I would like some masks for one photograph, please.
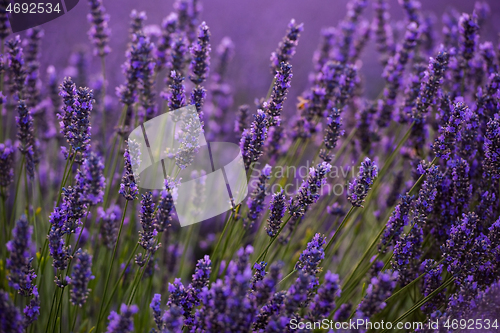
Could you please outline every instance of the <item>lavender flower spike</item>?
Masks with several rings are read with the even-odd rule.
[[[325,237],[318,232],[313,238],[307,245],[306,249],[300,255],[299,259],[295,265],[295,269],[303,271],[308,274],[313,276],[317,274],[320,269],[319,265],[325,256],[323,245],[325,244]]]
[[[89,152],[83,162],[81,169],[77,172],[76,180],[79,184],[79,187],[83,189],[83,194],[87,203],[91,205],[96,205],[102,202],[104,193],[105,183],[105,179],[103,174],[104,170],[104,165],[100,156],[93,152]]]
[[[104,8],[102,0],[89,0],[90,12],[87,16],[88,22],[92,25],[88,33],[89,38],[94,45],[94,54],[103,57],[110,53],[109,40],[110,30],[108,26],[109,16]]]
[[[292,71],[292,67],[289,63],[281,62],[276,72],[271,99],[267,108],[266,111],[269,117],[269,126],[275,126],[279,125],[280,115],[283,108],[283,104],[286,99],[287,92],[291,86],[290,81],[293,76]]]
[[[4,143],[0,143],[0,187],[7,188],[14,180],[14,170],[13,172],[14,156],[15,150],[10,140],[8,140]]]
[[[158,233],[154,225],[154,217],[155,205],[152,199],[152,192],[148,192],[142,195],[140,215],[140,223],[142,227],[142,231],[139,231],[139,244],[147,251],[152,255],[157,251],[160,245],[156,243],[155,237]]]
[[[130,333],[134,331],[133,316],[137,313],[139,309],[136,305],[132,305],[128,306],[126,304],[122,304],[120,308],[120,315],[114,311],[112,311],[108,318],[110,321],[106,333]]]
[[[354,207],[363,207],[363,203],[367,195],[371,185],[372,185],[378,174],[378,166],[367,157],[361,164],[358,178],[356,178],[353,182],[349,183],[348,199]]]
[[[171,13],[163,20],[161,25],[162,33],[156,47],[157,69],[159,70],[163,68],[167,65],[167,61],[171,47],[173,36],[177,28],[177,23],[178,17],[176,13]]]
[[[298,39],[300,36],[300,34],[303,30],[303,24],[297,24],[293,18],[288,25],[288,30],[286,35],[280,43],[277,50],[271,54],[271,72],[274,74],[282,62],[288,63],[295,53],[295,49],[298,44]]]
[[[472,59],[475,53],[477,46],[479,37],[478,33],[479,27],[477,21],[477,17],[476,13],[471,14],[463,13],[459,21],[460,43],[460,54],[462,55],[466,62]],[[464,67],[468,64],[463,64]]]
[[[119,193],[127,200],[131,201],[137,198],[139,192],[134,175],[134,171],[140,165],[140,160],[135,159],[139,154],[138,143],[133,140],[128,140],[128,148],[125,149],[124,158],[125,165],[122,180],[120,187]]]
[[[309,307],[309,313],[307,317],[310,321],[318,321],[328,317],[330,313],[335,307],[335,297],[340,297],[341,292],[340,285],[339,277],[337,274],[333,274],[331,271],[327,271],[323,284],[319,288],[317,293]]]
[[[271,171],[272,169],[270,165],[266,164],[266,166],[262,169],[260,177],[255,189],[249,197],[247,203],[249,210],[247,217],[244,223],[246,228],[251,228],[260,215],[260,214],[264,208],[264,202],[266,195],[266,183],[270,178]]]
[[[388,221],[385,229],[380,241],[378,248],[379,252],[385,252],[388,246],[395,246],[404,228],[408,223],[410,218],[409,214],[410,214],[411,205],[414,197],[407,194],[403,195],[405,196],[401,196],[401,200],[395,208],[390,217]]]
[[[92,256],[85,251],[79,249],[75,255],[76,259],[76,263],[74,265],[69,284],[71,285],[71,294],[70,300],[72,304],[81,307],[85,304],[87,298],[90,292],[90,289],[88,289],[88,284],[94,277],[91,272],[92,260]]]
[[[8,54],[7,55],[7,60],[9,68],[9,84],[10,82],[9,92],[14,96],[15,100],[19,100],[24,98],[25,85],[26,75],[25,66],[23,56],[23,50],[21,46],[21,40],[19,34],[12,39],[7,41],[5,45],[6,45]]]
[[[76,95],[76,86],[70,77],[65,77],[63,82],[60,86],[59,96],[61,96],[63,101],[63,105],[62,112],[58,111],[57,115],[59,120],[60,129],[60,133],[63,134],[66,139],[69,143],[70,136],[70,132],[71,124],[73,117],[73,112],[75,111]]]
[[[242,137],[240,141],[240,148],[242,152],[243,157],[246,171],[249,170],[252,163],[257,162],[260,157],[263,153],[264,143],[267,136],[267,128],[268,120],[266,114],[262,110],[258,110],[257,115],[254,115],[254,120],[252,123],[250,130],[246,129],[243,132]]]
[[[184,79],[180,73],[174,70],[170,72],[170,76],[172,83],[171,82],[169,93],[163,95],[163,98],[168,100],[169,111],[173,111],[183,107],[186,105],[185,88],[183,83]]]
[[[266,231],[269,237],[274,237],[278,234],[286,209],[286,198],[283,188],[280,192],[276,192],[273,196],[270,205],[270,213],[269,217],[267,221]]]
[[[164,324],[163,317],[162,319],[161,302],[161,294],[154,294],[153,298],[150,304],[150,308],[152,309],[155,322],[159,331],[162,332]]]
[[[29,177],[33,180],[34,174],[36,161],[35,150],[35,143],[33,117],[25,102],[24,100],[20,100],[17,107],[18,115],[16,118],[16,121],[18,129],[17,137],[19,141],[19,146],[18,148],[25,157],[26,169]]]
[[[331,170],[331,165],[325,162],[323,162],[314,167],[310,168],[308,177],[303,182],[296,196],[290,200],[288,207],[290,214],[299,217],[305,214],[311,204],[315,203],[319,199],[321,187],[326,184],[327,175]]]
[[[118,232],[119,225],[121,214],[121,209],[118,205],[114,205],[105,210],[101,207],[98,207],[98,216],[101,222],[100,231],[101,236],[103,244],[109,249],[112,250],[115,244]]]
[[[69,139],[69,142],[74,151],[84,153],[88,150],[90,143],[91,130],[90,123],[90,114],[93,108],[93,92],[88,88],[79,88],[77,91],[77,99],[75,103],[75,108],[73,115],[71,126],[71,135]]]
[[[194,84],[198,86],[203,83],[206,79],[208,73],[210,62],[210,54],[209,56],[211,50],[209,42],[210,42],[210,32],[208,27],[205,22],[203,22],[199,27],[198,37],[196,42],[191,46],[190,51],[192,59],[190,67],[192,74],[188,77]]]
[[[12,231],[12,239],[6,244],[7,250],[11,253],[6,261],[6,267],[10,272],[8,276],[9,285],[19,292],[22,296],[28,296],[32,294],[34,283],[36,276],[31,263],[33,259],[30,255],[31,243],[31,238],[33,230],[25,216],[23,215],[16,223]]]
[[[328,150],[332,150],[337,146],[337,142],[340,136],[344,135],[344,130],[341,129],[342,125],[342,120],[340,117],[340,111],[336,108],[332,108],[327,117],[327,126],[325,129],[324,139],[323,139],[325,146]]]
[[[47,237],[48,239],[50,254],[53,259],[52,265],[55,269],[59,270],[63,270],[67,267],[68,261],[71,256],[71,248],[65,245],[64,234],[65,236],[64,225],[65,219],[63,213],[60,208],[56,207],[50,217],[51,228]]]
[[[490,120],[487,125],[484,142],[485,158],[483,163],[484,165],[484,170],[485,178],[498,179],[500,178],[500,118],[496,114],[495,118]]]
[[[398,274],[395,272],[388,271],[379,273],[378,276],[372,278],[366,291],[366,295],[357,308],[357,316],[364,318],[370,318],[374,314],[385,308],[386,304],[384,301],[392,294],[395,287]]]
[[[174,206],[174,200],[173,193],[174,189],[169,185],[169,181],[168,178],[165,182],[165,187],[160,194],[160,199],[158,203],[157,212],[154,222],[154,224],[158,232],[162,232],[166,231],[169,226],[172,219],[172,215]]]
[[[0,290],[0,327],[3,332],[20,333],[25,332],[23,324],[23,319],[17,307],[13,303],[10,298],[8,292]]]
[[[440,135],[435,139],[435,143],[432,147],[434,150],[437,156],[447,160],[451,157],[452,149],[454,149],[454,144],[460,128],[462,124],[466,117],[466,114],[470,112],[469,108],[464,103],[460,102],[452,105],[451,114],[447,122],[441,126],[439,131]]]
[[[25,328],[32,324],[33,322],[37,320],[40,314],[40,302],[38,290],[37,286],[34,286],[32,293],[32,298],[26,306],[23,311],[24,315],[24,326]]]

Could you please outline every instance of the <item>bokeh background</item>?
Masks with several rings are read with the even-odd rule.
[[[286,32],[287,25],[291,18],[304,23],[304,31],[300,38],[297,52],[292,61],[294,77],[292,81],[292,86],[284,112],[289,113],[294,112],[296,98],[307,86],[309,73],[312,69],[312,56],[320,41],[320,32],[322,28],[336,26],[346,13],[346,0],[211,0],[202,2],[203,8],[200,19],[209,25],[212,35],[212,53],[224,36],[229,36],[235,45],[234,57],[228,71],[228,79],[233,87],[235,112],[238,104],[253,104],[254,99],[265,96],[272,78],[269,68],[269,58]],[[71,54],[80,48],[87,49],[90,73],[100,73],[100,63],[98,58],[92,56],[87,35],[89,25],[86,18],[88,11],[88,1],[81,0],[75,8],[62,17],[42,25],[45,33],[41,48],[42,54],[40,72],[43,76],[48,65],[55,65],[61,82]],[[113,51],[107,57],[108,92],[114,96],[114,88],[125,81],[120,68],[125,59],[125,53],[129,39],[129,15],[132,10],[145,11],[148,18],[145,25],[158,25],[173,9],[174,0],[144,0],[140,1],[124,0],[105,0],[104,5],[111,18],[109,24],[111,31],[110,45]],[[362,65],[361,72],[365,80],[369,81],[367,97],[375,97],[383,87],[382,70],[372,39],[367,46],[361,58]],[[436,29],[441,30],[440,20],[443,13],[452,7],[461,12],[472,12],[476,0],[422,0],[422,11],[433,12],[437,18]],[[496,33],[500,31],[500,0],[487,0],[491,10],[491,15],[484,28],[482,39],[498,40]],[[391,17],[404,19],[403,11],[397,0],[391,0]],[[370,3],[363,17],[371,21],[373,11]]]

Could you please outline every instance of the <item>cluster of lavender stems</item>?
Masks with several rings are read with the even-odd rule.
[[[230,64],[242,41],[221,36],[214,22],[204,21],[201,0],[176,0],[172,11],[160,22],[149,21],[145,12],[133,10],[128,18],[129,36],[126,50],[110,50],[114,42],[103,0],[89,0],[89,47],[76,50],[66,71],[40,54],[48,33],[38,26],[20,34],[11,34],[6,1],[0,1],[0,39],[4,54],[0,59],[0,332],[198,332],[295,332],[292,323],[356,320],[426,322],[417,332],[451,332],[453,328],[435,331],[428,321],[475,317],[484,320],[498,315],[500,306],[500,48],[497,40],[490,40],[490,8],[486,2],[476,1],[473,12],[461,13],[448,8],[441,19],[423,9],[419,1],[349,0],[345,17],[333,26],[322,28],[307,82],[296,82],[304,66],[294,58],[308,25],[291,18],[270,58],[271,73],[261,78],[270,84],[267,96],[235,91],[236,68]],[[238,141],[248,187],[248,197],[235,202],[242,189],[227,186],[232,199],[212,198],[204,179],[213,174],[190,168],[201,148],[198,138],[202,134],[209,141]],[[143,143],[127,137],[132,130],[155,117],[193,104],[197,112],[188,117],[174,117],[176,132],[168,134],[180,145],[177,154],[161,151],[179,171],[174,175],[164,175],[163,188],[141,188],[141,170],[149,167],[152,142]],[[185,172],[190,172],[195,184],[192,193],[194,215],[201,213],[208,200],[226,200],[227,212],[197,224],[181,228],[176,211]],[[376,81],[364,59],[375,56],[384,70]],[[120,71],[112,60],[106,69],[105,59],[117,59],[121,52],[126,56]],[[101,59],[101,69],[90,66],[88,49]],[[401,6],[403,16],[395,17],[390,7]],[[115,96],[106,85],[119,80]],[[233,176],[226,168],[220,175],[227,182]],[[220,161],[208,161],[214,169]]]

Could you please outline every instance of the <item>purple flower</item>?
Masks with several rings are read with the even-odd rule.
[[[172,215],[174,206],[174,199],[172,193],[175,190],[169,186],[169,181],[165,179],[165,189],[162,190],[160,194],[160,199],[158,203],[157,209],[157,213],[155,217],[154,224],[158,232],[162,232],[166,231],[169,226],[172,219]]]
[[[259,311],[255,320],[252,325],[254,330],[260,332],[268,327],[268,330],[278,329],[277,324],[281,324],[280,320],[279,322],[274,321],[268,326],[268,324],[271,318],[276,318],[279,314],[285,301],[286,295],[286,291],[279,291],[274,294],[271,298]]]
[[[309,241],[306,248],[300,255],[299,259],[295,265],[295,270],[303,271],[309,275],[314,276],[320,271],[319,265],[325,256],[323,245],[325,244],[325,237],[319,233],[317,233],[310,242]]]
[[[474,241],[477,226],[479,222],[478,217],[475,213],[469,213],[463,215],[462,219],[458,221],[455,225],[451,227],[449,237],[445,244],[441,246],[441,251],[443,252],[443,256],[448,264],[448,271],[457,276],[462,271],[461,268],[465,256],[470,246]]]
[[[252,163],[257,162],[259,158],[263,155],[263,151],[264,143],[267,137],[267,130],[268,120],[265,112],[261,110],[258,110],[258,114],[254,115],[254,120],[251,125],[251,129],[245,129],[242,134],[242,137],[240,141],[240,149],[241,149],[244,161],[245,169],[249,170]]]
[[[127,306],[126,304],[122,304],[120,308],[120,314],[116,313],[115,311],[111,311],[110,315],[108,317],[109,322],[106,333],[129,333],[134,331],[133,317],[139,310],[137,306],[133,305]]]
[[[256,306],[261,306],[267,302],[276,290],[277,286],[282,277],[281,270],[282,266],[284,266],[280,262],[272,264],[270,268],[268,274],[265,270],[267,263],[265,262],[261,262],[254,265],[255,273],[252,279],[250,288],[251,290],[251,294],[250,296],[255,303]]]
[[[154,65],[151,59],[152,46],[147,37],[139,30],[136,34],[132,34],[132,42],[130,45],[129,49],[126,53],[127,60],[122,67],[126,81],[125,85],[117,87],[116,91],[121,103],[128,107],[137,101],[137,97],[140,80],[144,75],[144,73],[148,73]],[[151,82],[145,82],[151,85]]]
[[[70,300],[72,304],[81,307],[84,305],[91,290],[87,288],[90,280],[94,279],[91,269],[92,263],[92,256],[85,251],[79,249],[75,255],[76,261],[72,269],[71,277],[69,283],[71,285],[71,289]]]
[[[19,293],[24,296],[29,296],[32,294],[36,275],[32,267],[32,263],[33,258],[30,254],[31,244],[31,240],[33,229],[29,224],[24,214],[16,223],[12,231],[12,239],[5,245],[10,254],[6,262],[6,267],[10,272],[8,275],[9,286],[13,287]]]
[[[389,23],[390,18],[389,7],[387,0],[378,0],[373,3],[373,7],[376,14],[373,20],[373,29],[375,30],[377,51],[382,55],[382,64],[385,65],[388,59],[392,54],[394,50],[394,40],[393,35],[392,28]]]
[[[58,207],[56,207],[50,216],[50,220],[51,226],[48,236],[48,243],[51,257],[53,258],[52,266],[58,270],[62,270],[66,269],[69,260],[71,256],[71,248],[65,245],[64,235],[66,234],[64,225],[65,219],[64,212]]]
[[[40,101],[40,94],[39,87],[40,83],[39,76],[39,68],[40,64],[38,60],[40,53],[40,41],[44,34],[43,30],[39,27],[35,27],[27,30],[27,39],[24,40],[24,45],[26,49],[25,56],[25,60],[26,80],[25,84],[27,104],[29,108],[35,108]]]
[[[443,123],[440,127],[439,131],[440,135],[435,139],[435,143],[432,146],[437,156],[447,160],[451,157],[452,149],[454,147],[455,141],[465,119],[467,113],[470,113],[470,109],[464,103],[461,102],[452,104],[451,113],[449,117],[447,122]]]
[[[206,79],[208,73],[210,62],[210,54],[209,56],[211,50],[209,42],[210,42],[210,34],[209,29],[205,22],[201,22],[203,23],[199,26],[199,30],[197,40],[190,48],[191,59],[190,69],[192,73],[189,78],[194,84],[198,86],[203,83]]]
[[[249,105],[245,105],[238,106],[238,110],[237,119],[235,122],[235,127],[234,131],[238,134],[241,135],[246,127],[248,126],[249,109],[250,109]]]
[[[417,23],[417,25],[420,25],[420,11],[421,4],[419,1],[413,0],[399,0],[400,5],[402,6],[407,16],[408,21]]]
[[[295,53],[295,49],[298,44],[298,39],[300,36],[300,34],[303,30],[303,24],[297,24],[293,18],[288,25],[288,29],[287,33],[283,39],[279,44],[277,50],[271,54],[271,71],[274,75],[282,62],[288,63],[291,59]]]
[[[415,105],[416,100],[420,93],[421,83],[424,79],[426,71],[426,66],[420,63],[418,63],[413,65],[413,70],[410,76],[406,87],[404,91],[404,103],[400,107],[398,116],[397,121],[400,123],[406,123],[411,112]]]
[[[270,178],[272,167],[267,164],[262,170],[257,184],[254,190],[251,194],[247,201],[248,209],[247,217],[244,222],[245,227],[250,229],[258,218],[265,207],[264,205],[264,201],[266,197],[266,183]]]
[[[160,245],[157,242],[154,237],[158,234],[154,224],[154,217],[155,205],[152,199],[152,192],[145,192],[147,193],[142,195],[140,214],[140,223],[142,227],[142,231],[139,231],[139,245],[145,249],[151,256],[157,251]]]
[[[357,67],[353,65],[347,64],[344,68],[342,73],[339,77],[339,89],[336,98],[336,102],[335,106],[340,109],[342,109],[346,106],[352,95],[354,91],[354,88],[359,79],[357,71]],[[358,0],[361,1],[367,1],[365,0]]]
[[[372,185],[378,174],[378,166],[367,157],[361,164],[358,178],[354,179],[354,181],[349,183],[348,198],[349,202],[355,207],[363,207],[363,203]]]
[[[412,202],[414,197],[407,194],[401,196],[401,200],[395,208],[390,217],[387,223],[379,244],[379,252],[385,252],[389,246],[395,246],[404,228],[408,223],[410,219],[410,211]]]
[[[163,68],[167,65],[168,58],[170,54],[171,46],[174,34],[177,28],[178,17],[176,13],[171,13],[162,21],[161,28],[161,37],[160,37],[156,47],[156,55],[157,63],[156,68],[159,70]]]
[[[327,127],[325,127],[325,132],[323,140],[326,148],[330,150],[334,149],[337,145],[339,137],[344,135],[344,130],[341,129],[342,125],[342,120],[340,117],[340,111],[336,108],[332,108],[329,113],[327,117]]]
[[[496,61],[496,56],[493,45],[491,42],[488,41],[481,44],[480,43],[479,50],[480,48],[480,53],[486,65],[486,67],[488,75],[498,73],[499,69],[498,65]]]
[[[1,289],[0,292],[0,329],[2,329],[2,332],[21,333],[25,332],[23,323],[23,319],[17,307],[13,303],[10,299],[9,294]]]
[[[385,300],[392,295],[396,285],[396,280],[398,276],[397,272],[388,271],[379,273],[376,277],[372,277],[370,283],[367,288],[365,296],[357,308],[357,315],[362,318],[370,318],[374,314],[384,309],[386,305]]]
[[[442,82],[449,58],[449,54],[445,51],[441,51],[435,58],[430,58],[429,66],[426,72],[424,81],[422,83],[415,107],[412,111],[412,117],[414,121],[419,122],[427,112],[429,107],[432,103]]]
[[[467,62],[472,59],[475,53],[478,42],[479,36],[478,34],[479,26],[477,22],[477,16],[475,12],[471,15],[467,13],[463,13],[459,21],[459,25],[460,41],[459,39],[460,51],[459,49],[460,54],[465,60]],[[462,64],[465,66],[467,64]]]
[[[85,153],[88,149],[90,145],[91,130],[90,123],[90,114],[93,108],[93,92],[88,88],[80,88],[76,92],[77,96],[74,110],[73,110],[71,123],[68,130],[69,143],[75,152]]]
[[[165,328],[165,332],[178,332],[182,330],[183,324],[183,320],[182,311],[179,307],[174,304],[172,304],[169,308],[169,309],[165,311],[162,318],[162,322],[164,323]]]
[[[4,40],[7,37],[11,34],[10,22],[9,21],[6,10],[8,2],[4,1],[0,2],[0,39]]]
[[[5,44],[7,48],[7,61],[9,69],[9,90],[10,94],[14,96],[15,100],[20,100],[24,98],[25,85],[26,75],[25,66],[23,56],[23,50],[21,46],[21,40],[19,35],[17,35],[12,39],[8,40]]]
[[[209,256],[205,255],[202,259],[199,259],[196,265],[195,271],[192,277],[192,283],[190,284],[189,289],[192,289],[195,293],[199,293],[204,287],[208,285],[209,280],[211,271],[211,261]]]
[[[348,303],[344,303],[346,304],[342,304],[339,308],[335,313],[333,317],[333,320],[336,322],[340,322],[347,321],[349,318],[351,314],[352,310],[352,305]]]
[[[378,107],[379,114],[378,117],[377,122],[379,126],[386,127],[392,118],[392,113],[396,102],[396,98],[401,86],[405,66],[409,59],[411,58],[413,50],[419,37],[419,31],[416,23],[413,22],[408,25],[403,44],[397,46],[395,55],[389,59],[384,71],[383,75],[387,82],[386,86],[383,93],[383,98],[379,100]]]
[[[138,143],[133,140],[128,140],[128,148],[125,149],[124,158],[125,165],[122,180],[120,187],[119,193],[127,200],[131,201],[137,198],[139,192],[134,175],[134,170],[138,170],[140,164],[139,155],[140,157],[140,152],[138,148]]]
[[[419,225],[414,225],[410,231],[399,239],[394,246],[392,265],[393,269],[398,272],[398,281],[402,287],[414,280],[418,274],[418,264],[422,251],[423,236],[422,227]]]
[[[500,177],[500,117],[496,117],[490,120],[487,124],[486,132],[484,136],[484,147],[485,157],[483,162],[484,178],[499,179]]]
[[[34,286],[32,292],[32,298],[26,306],[23,311],[24,315],[24,327],[27,327],[37,320],[40,313],[40,304],[39,295],[38,291],[37,286]]]
[[[326,184],[327,179],[327,175],[331,170],[331,165],[325,162],[322,162],[315,167],[311,167],[307,178],[303,182],[295,197],[290,199],[288,207],[290,214],[298,217],[303,216],[311,204],[316,203],[320,196],[321,187]]]
[[[139,82],[139,86],[138,90],[140,93],[141,116],[148,120],[152,119],[157,114],[156,99],[156,94],[154,84],[154,71],[156,64],[153,54],[154,44],[150,42],[149,38],[137,34],[137,48],[140,53],[141,65],[140,63]]]
[[[292,67],[289,63],[281,62],[277,68],[272,92],[271,97],[269,104],[266,109],[269,121],[269,126],[279,126],[280,116],[286,96],[291,85],[290,82],[293,76],[292,71]]]
[[[170,67],[172,71],[176,71],[180,75],[183,73],[186,62],[186,56],[188,49],[188,42],[186,38],[184,33],[178,33],[172,43],[171,48],[171,58]],[[167,78],[171,82],[173,78]]]
[[[99,206],[97,213],[101,223],[100,228],[100,232],[102,240],[105,246],[109,249],[113,249],[116,241],[120,221],[121,213],[121,208],[117,205],[113,205],[106,210]]]
[[[185,88],[183,83],[184,79],[180,73],[174,70],[170,72],[170,76],[172,83],[171,82],[169,93],[164,95],[163,97],[168,100],[168,105],[170,112],[181,108],[186,105]]]
[[[270,213],[269,217],[267,221],[267,225],[265,229],[269,237],[274,237],[278,234],[286,209],[286,198],[283,188],[280,192],[276,192],[273,196],[270,205]]]
[[[319,72],[330,58],[330,54],[335,43],[335,39],[337,32],[336,28],[331,27],[327,28],[323,28],[320,33],[321,35],[321,42],[318,48],[314,53],[313,57],[313,61],[315,65],[315,70]]]
[[[28,110],[27,106],[24,100],[19,100],[17,108],[18,114],[16,117],[16,121],[18,129],[17,136],[19,143],[18,149],[25,157],[26,168],[29,178],[33,179],[37,160],[35,151],[36,145],[34,134],[34,129],[33,118],[30,110]]]
[[[330,313],[335,307],[335,297],[340,297],[341,292],[340,285],[339,276],[327,270],[324,280],[323,284],[319,287],[318,291],[309,307],[309,313],[307,317],[310,321],[318,321],[328,317]]]
[[[138,34],[142,33],[144,27],[144,22],[147,18],[146,14],[144,11],[138,12],[138,11],[134,9],[131,11],[130,18],[130,35],[133,36],[136,34]]]
[[[344,64],[352,60],[352,58],[354,52],[353,47],[353,37],[357,27],[359,26],[359,19],[364,9],[367,5],[367,0],[352,0],[347,3],[347,12],[346,16],[343,21],[339,22],[339,30],[340,30],[336,47],[334,55],[334,59]]]
[[[150,308],[152,309],[155,322],[160,333],[163,329],[164,323],[162,315],[161,304],[161,294],[154,294],[153,298],[150,304]]]
[[[111,50],[109,46],[109,42],[110,30],[108,26],[109,19],[109,15],[107,14],[102,0],[89,0],[90,12],[87,16],[88,21],[91,25],[88,35],[90,40],[94,46],[94,54],[103,57],[108,54],[109,54]]]
[[[15,150],[10,140],[8,140],[4,143],[0,143],[0,187],[7,188],[14,180],[14,170],[13,172],[14,156]]]
[[[426,297],[434,291],[441,285],[442,281],[442,271],[443,265],[438,263],[432,259],[427,259],[422,262],[420,268],[420,272],[424,275],[422,283],[423,296]],[[436,295],[428,302],[421,307],[422,311],[427,314],[430,314],[438,309],[445,300],[445,296],[442,291]]]
[[[73,113],[75,109],[76,97],[76,86],[70,77],[65,77],[63,82],[60,86],[59,91],[60,89],[59,96],[62,96],[63,104],[62,112],[58,111],[57,115],[59,120],[60,128],[60,133],[63,134],[66,139],[69,143],[71,124],[72,126]]]
[[[199,141],[199,137],[203,130],[200,126],[198,115],[191,112],[188,112],[182,120],[182,134],[179,139],[180,143],[179,148],[175,156],[175,160],[176,166],[183,170],[187,167],[193,162],[195,154],[199,151],[200,145]]]
[[[79,187],[83,189],[83,195],[87,203],[91,205],[96,205],[102,203],[105,185],[105,179],[103,174],[104,170],[102,159],[99,155],[93,152],[87,153],[80,170],[78,172],[76,178]]]
[[[64,220],[63,233],[74,233],[78,226],[82,225],[82,218],[86,215],[87,205],[83,196],[83,189],[77,185],[75,186],[69,186],[63,189],[63,202],[61,207],[62,209],[61,213],[64,215]]]

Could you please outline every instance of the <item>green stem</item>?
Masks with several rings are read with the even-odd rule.
[[[97,332],[99,332],[99,325],[104,302],[109,282],[115,257],[118,244],[123,226],[126,213],[129,201],[130,200],[127,200],[123,211],[120,226],[117,237],[112,254],[111,258],[111,262],[110,262],[106,280],[101,302],[98,318],[97,328]]]

